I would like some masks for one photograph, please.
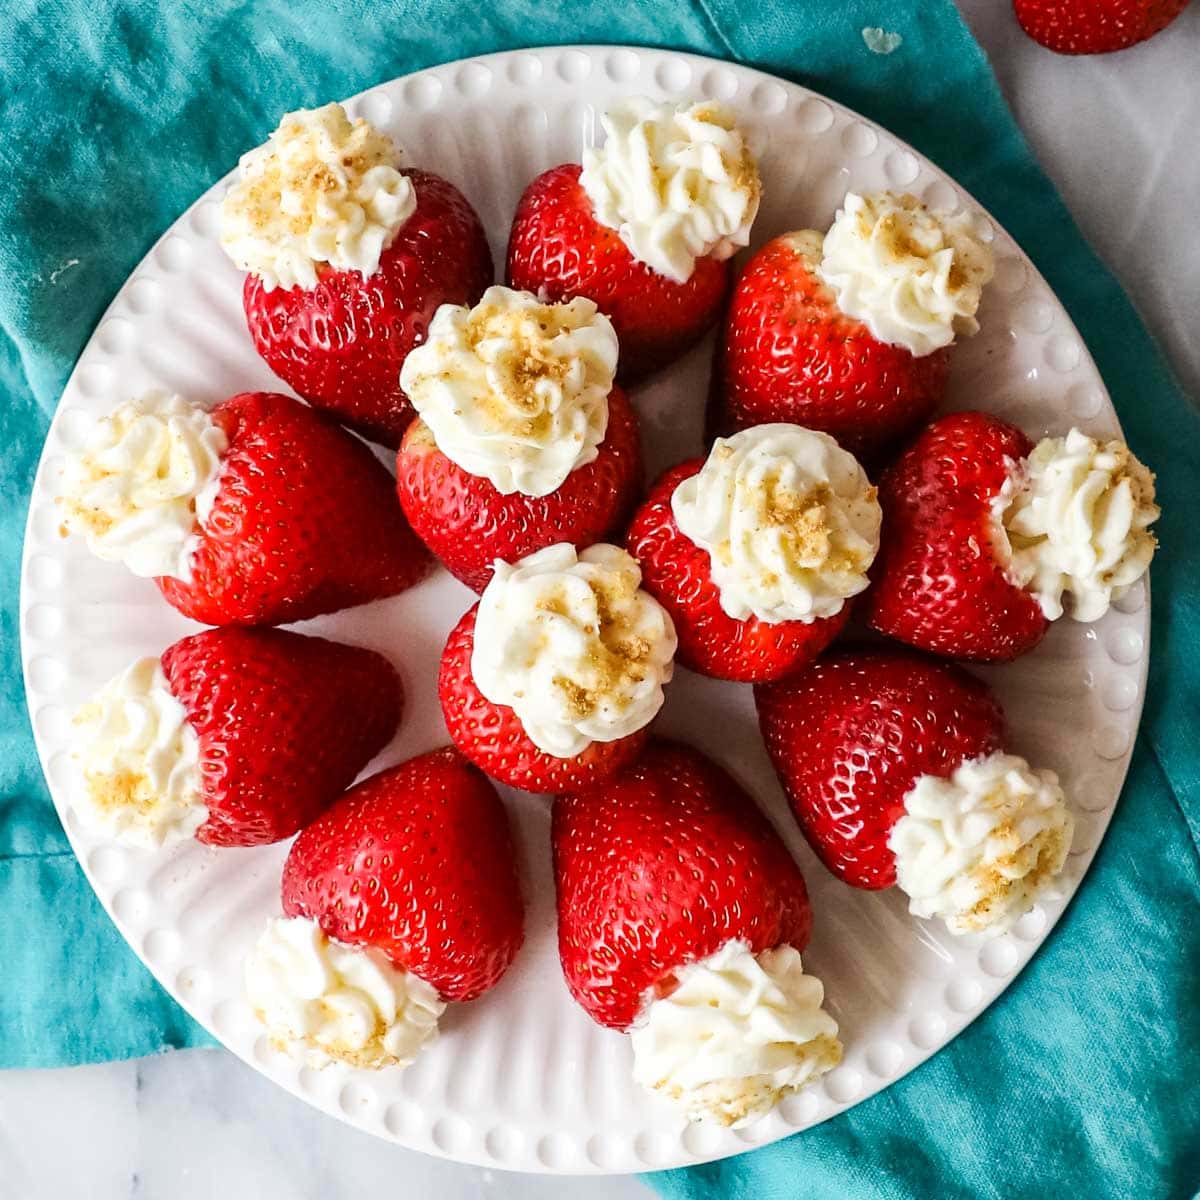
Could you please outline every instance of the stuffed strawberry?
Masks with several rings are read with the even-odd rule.
[[[1056,775],[1004,751],[1004,714],[987,687],[958,668],[897,646],[840,647],[789,679],[755,688],[760,724],[769,753],[806,838],[828,868],[850,886],[876,890],[896,884],[910,896],[910,911],[919,917],[942,917],[952,933],[1004,930],[1032,906],[1047,883],[1063,869],[1074,826]]]
[[[218,846],[252,846],[287,839],[339,796],[394,733],[401,714],[402,692],[397,674],[385,658],[369,650],[282,630],[227,628],[186,636],[157,658],[140,658],[113,680],[75,717],[86,738],[78,756],[83,780],[76,809],[95,825],[132,843],[156,847],[194,835],[201,842]]]
[[[1157,518],[1153,477],[1120,441],[1097,441],[1074,429],[1064,438],[1045,438],[1035,446],[1019,429],[983,412],[949,414],[929,426],[883,476],[880,493],[884,514],[882,546],[863,607],[870,625],[887,635],[939,654],[976,661],[1007,661],[1035,647],[1067,602],[1076,620],[1095,621],[1147,570],[1157,543],[1147,527]]]
[[[393,595],[422,578],[430,559],[405,522],[388,472],[365,445],[312,408],[279,393],[244,393],[224,401],[210,412],[175,395],[153,393],[123,404],[94,426],[83,449],[67,463],[61,499],[68,529],[82,533],[97,557],[125,563],[136,575],[155,576],[166,599],[187,616],[211,625],[288,623]]]
[[[718,678],[754,682],[780,678],[815,658],[838,634],[850,615],[849,599],[867,587],[867,572],[878,547],[881,516],[874,489],[856,460],[829,436],[789,424],[757,426],[716,442],[706,460],[692,460],[665,472],[633,519],[626,545],[642,567],[643,586],[669,611],[679,640],[677,660],[695,671]]]
[[[1126,48],[1152,37],[1172,22],[1186,7],[1188,0],[1014,0],[1013,7],[1018,20],[1027,34],[1043,46],[1062,54],[1087,54],[1106,53]]]
[[[399,386],[399,371],[408,352],[421,341],[439,304],[473,303],[493,280],[493,266],[482,224],[464,196],[447,181],[427,172],[399,168],[401,154],[390,138],[361,119],[351,122],[339,104],[287,114],[266,144],[246,154],[222,207],[220,242],[235,264],[248,273],[242,298],[254,346],[274,372],[303,397],[372,440],[396,448],[413,413]]]
[[[528,791],[549,793],[589,786],[631,762],[645,740],[645,728],[663,705],[663,687],[671,678],[676,640],[670,617],[654,598],[640,588],[638,563],[617,547],[600,543],[580,552],[568,544],[556,544],[509,565],[500,561],[480,600],[458,623],[446,643],[439,678],[439,696],[449,736],[462,753],[494,779]]]
[[[422,755],[364,780],[299,835],[291,849],[281,877],[284,918],[271,920],[246,963],[246,994],[273,1041],[318,1067],[334,1061],[365,1068],[406,1065],[434,1035],[447,1001],[472,1001],[496,984],[511,964],[523,940],[523,908],[511,835],[504,808],[493,786],[453,750],[447,748]]]
[[[727,316],[716,369],[716,409],[709,417],[719,433],[772,422],[791,422],[828,433],[857,455],[874,455],[890,447],[926,420],[943,396],[948,374],[950,347],[956,335],[974,333],[982,289],[993,273],[993,254],[971,214],[935,215],[911,196],[886,193],[863,196],[850,193],[827,234],[807,230],[778,237],[759,250],[738,279]]]
[[[585,151],[583,165],[566,164],[545,172],[530,184],[519,203],[508,243],[508,283],[555,302],[582,296],[594,301],[612,320],[621,344],[621,378],[631,380],[675,360],[716,322],[732,276],[728,259],[748,240],[761,192],[756,164],[730,112],[711,102],[678,107],[633,97],[602,116],[605,144]]]
[[[783,1094],[798,1089],[841,1061],[836,1022],[824,1011],[822,983],[803,972],[800,955],[808,942],[812,920],[804,880],[780,838],[746,793],[717,765],[683,744],[653,739],[635,765],[604,783],[554,801],[552,829],[561,962],[569,991],[587,1013],[601,1025],[631,1033],[635,1080],[681,1105],[689,1117],[743,1126],[767,1112]]]
[[[415,531],[456,577],[482,592],[498,559],[510,563],[558,541],[587,546],[623,529],[640,485],[640,460],[636,417],[623,392],[613,384],[619,350],[612,324],[583,297],[563,304],[544,304],[529,294],[493,286],[474,309],[444,305],[433,320],[427,341],[407,357],[400,381],[420,417],[409,428],[397,460],[397,484],[401,503]]]

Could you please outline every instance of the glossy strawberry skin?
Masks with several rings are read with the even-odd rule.
[[[717,364],[717,404],[709,419],[716,433],[725,434],[763,423],[787,422],[828,433],[854,454],[871,458],[895,446],[932,414],[944,394],[949,369],[949,348],[916,358],[906,348],[877,341],[863,323],[838,311],[833,293],[816,275],[786,234],[761,247],[737,280],[725,322]]]
[[[1014,0],[1014,11],[1024,31],[1041,45],[1061,54],[1098,54],[1123,49],[1150,38],[1172,22],[1186,7],[1188,0]]]
[[[741,621],[728,616],[720,606],[719,590],[712,577],[709,553],[692,542],[677,528],[670,500],[679,483],[699,472],[704,460],[694,459],[668,470],[654,485],[649,496],[636,512],[627,534],[626,547],[642,566],[642,584],[670,613],[678,638],[677,661],[699,673],[716,678],[744,682],[763,682],[783,677],[812,661],[833,641],[850,617],[849,603],[837,615],[809,623],[789,621],[772,624],[753,617]]]
[[[393,595],[422,578],[431,565],[427,552],[406,524],[390,474],[366,446],[322,414],[287,396],[273,393],[244,393],[218,404],[212,416],[228,437],[229,447],[222,461],[219,489],[193,559],[191,580],[163,577],[157,581],[167,601],[188,617],[209,625],[290,623]]]
[[[871,573],[873,582],[860,607],[873,629],[933,653],[978,662],[1009,661],[1037,646],[1049,625],[1033,595],[1011,583],[995,548],[991,504],[1004,485],[1011,462],[1026,457],[1033,445],[1019,429],[985,413],[963,412],[948,415],[931,424],[882,476],[879,497],[884,516],[880,551]]]
[[[523,906],[510,827],[502,802],[490,782],[450,747],[424,754],[362,781],[297,837],[283,869],[282,898],[285,915],[315,919],[329,937],[354,946],[371,946],[384,952],[395,964],[431,984],[444,1000],[471,1001],[495,985],[511,964],[523,941]]]
[[[381,257],[379,269],[365,280],[360,272],[325,268],[314,289],[265,289],[256,275],[247,276],[242,297],[248,325],[256,349],[274,372],[304,398],[369,439],[395,449],[414,413],[399,384],[399,371],[409,351],[425,339],[430,320],[440,304],[474,304],[494,279],[494,268],[482,224],[466,198],[449,182],[425,171],[405,171],[416,192],[416,208]]]
[[[207,630],[174,643],[161,657],[171,693],[182,703],[199,740],[204,802],[209,816],[196,835],[199,841],[216,846],[250,846],[273,842],[291,836],[337,798],[396,731],[403,704],[401,684],[392,664],[374,651],[283,630],[230,628]]]
[[[567,163],[537,176],[520,199],[511,231],[507,256],[507,274],[510,285],[558,302],[580,296],[591,299],[612,321],[620,343],[619,377],[629,382],[674,361],[703,336],[717,320],[731,281],[731,263],[707,257],[697,260],[692,276],[684,283],[676,283],[634,258],[616,231],[599,223],[593,215],[590,201],[579,182],[581,166]]]
[[[603,540],[623,529],[641,487],[641,462],[636,415],[620,388],[610,393],[608,429],[596,459],[572,472],[556,491],[544,497],[500,493],[489,480],[464,471],[439,451],[427,426],[419,420],[410,425],[397,459],[397,489],[402,507],[413,529],[452,574],[479,593],[491,578],[495,559],[513,562],[544,547],[564,541],[582,548]]]
[[[881,889],[895,884],[895,861],[886,840],[904,810],[903,797],[921,774],[947,777],[964,762],[1000,749],[1004,735],[1004,716],[988,687],[960,669],[905,648],[879,645],[838,647],[811,666],[784,681],[755,687],[760,727],[770,756],[806,839],[830,871],[846,883],[863,889]]]
[[[513,709],[487,701],[476,685],[470,672],[477,604],[465,614],[448,637],[441,663],[438,688],[445,723],[453,743],[462,754],[492,778],[525,791],[548,794],[585,787],[601,781],[631,762],[638,754],[647,737],[645,729],[611,743],[594,742],[581,754],[569,759],[558,758],[539,749],[526,735]]]
[[[744,939],[755,954],[785,943],[803,951],[811,933],[811,912],[803,877],[777,833],[744,790],[719,766],[684,744],[654,739],[634,764],[604,784],[554,800],[552,827],[560,957],[567,985],[576,1001],[601,1025],[626,1030],[636,1019],[648,993],[669,994],[677,968],[715,953],[731,939]]]

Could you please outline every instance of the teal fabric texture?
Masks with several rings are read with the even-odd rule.
[[[1200,576],[1188,527],[1200,476],[1200,423],[1113,277],[1090,251],[1014,125],[986,61],[949,0],[690,0],[552,3],[512,0],[472,16],[451,0],[178,0],[174,3],[11,0],[0,28],[0,88],[7,127],[0,145],[0,390],[0,643],[0,962],[0,1066],[60,1065],[131,1056],[210,1040],[157,986],[106,919],[71,855],[42,781],[25,714],[17,651],[19,557],[29,488],[50,417],[75,358],[122,280],[173,219],[293,108],[316,104],[437,62],[524,45],[620,42],[678,48],[749,64],[808,85],[884,124],[950,172],[988,207],[1027,250],[1068,308],[1097,360],[1135,452],[1156,470],[1164,513],[1153,577],[1153,650],[1145,713],[1128,782],[1105,843],[1069,911],[1037,957],[989,1012],[915,1073],[845,1115],[786,1141],[729,1161],[647,1177],[666,1197],[847,1200],[1060,1196],[1187,1198],[1200,1188],[1200,863]],[[879,24],[903,37],[894,54],[872,54],[860,31]]]

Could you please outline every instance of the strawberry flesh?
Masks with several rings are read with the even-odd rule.
[[[870,625],[884,634],[937,654],[979,662],[1009,661],[1037,646],[1049,625],[1035,597],[1008,578],[1002,552],[998,551],[992,504],[1004,486],[1014,462],[1027,456],[1033,447],[1029,439],[1017,428],[980,411],[949,414],[930,425],[883,475],[878,496],[884,513],[880,552],[871,572],[873,582],[861,605]]]
[[[1124,49],[1148,39],[1170,24],[1186,7],[1188,0],[1014,0],[1014,11],[1024,31],[1041,45],[1061,54],[1098,54]]]
[[[647,737],[645,729],[612,742],[592,742],[580,755],[562,759],[541,750],[530,740],[513,709],[487,700],[476,686],[471,670],[477,604],[464,615],[450,635],[443,654],[438,683],[439,697],[447,729],[455,746],[490,777],[525,791],[547,794],[590,786],[625,766],[636,757]]]
[[[182,703],[199,740],[204,802],[209,816],[196,835],[199,841],[216,846],[249,846],[273,842],[291,836],[340,795],[373,756],[390,740],[400,719],[403,692],[396,671],[382,655],[366,649],[282,630],[229,628],[204,631],[175,643],[161,657],[171,693]]]
[[[778,679],[812,661],[839,633],[851,615],[848,602],[837,615],[812,622],[788,621],[773,624],[751,617],[742,621],[729,616],[721,607],[719,590],[712,576],[709,554],[679,531],[671,507],[671,496],[682,481],[698,473],[705,460],[695,459],[670,469],[662,476],[634,517],[626,540],[627,549],[638,560],[643,572],[642,584],[670,613],[678,638],[677,661],[702,674],[726,680],[761,682]]]
[[[511,832],[505,810],[493,786],[455,751],[447,748],[427,753],[368,778],[346,794],[296,839],[285,863],[282,880],[283,909],[287,916],[315,919],[329,937],[352,946],[372,947],[384,952],[395,965],[430,983],[444,1000],[471,1001],[495,985],[512,962],[523,940],[523,908]]]
[[[212,414],[230,442],[221,465],[219,489],[192,561],[192,579],[164,577],[157,581],[168,602],[189,617],[209,625],[290,623],[393,595],[422,578],[431,564],[427,553],[407,525],[397,501],[391,476],[366,445],[314,410],[282,393],[244,393],[221,403]]]
[[[522,195],[514,219],[507,252],[507,274],[510,285],[556,302],[582,296],[592,300],[612,321],[620,342],[619,376],[628,382],[676,360],[716,322],[731,281],[731,263],[708,257],[697,258],[692,276],[684,283],[677,283],[634,258],[616,231],[596,221],[589,198],[579,182],[581,166],[567,163],[537,176]]]
[[[365,279],[359,271],[324,268],[315,287],[266,290],[255,275],[246,277],[242,302],[255,348],[275,373],[304,398],[372,440],[395,449],[414,413],[399,384],[399,371],[409,351],[424,340],[433,314],[441,304],[474,304],[494,278],[494,267],[481,222],[466,198],[449,182],[425,171],[405,171],[415,190],[416,208],[382,254],[378,270]]]
[[[687,745],[655,739],[633,765],[601,785],[554,800],[552,828],[561,963],[571,996],[600,1024],[624,1030],[633,1024],[648,996],[669,994],[678,968],[714,954],[732,939],[745,940],[755,954],[785,943],[803,951],[811,933],[811,915],[804,880],[781,839],[747,793],[720,767]]]
[[[895,860],[886,840],[904,810],[904,796],[921,775],[949,776],[964,762],[1000,749],[1004,734],[1004,714],[986,686],[956,667],[904,648],[885,646],[841,646],[790,679],[755,688],[760,726],[770,757],[806,839],[829,870],[849,885],[867,889],[883,889],[896,883]]]
[[[397,491],[412,528],[454,576],[479,593],[488,585],[496,558],[512,562],[560,541],[583,547],[602,541],[623,529],[641,486],[641,463],[636,416],[625,394],[617,387],[609,394],[609,424],[597,458],[573,471],[554,493],[541,497],[500,493],[488,479],[469,474],[439,451],[428,428],[421,421],[411,425],[397,458]]]
[[[716,408],[711,418],[716,433],[725,434],[759,424],[785,421],[830,434],[855,455],[871,456],[896,444],[928,417],[942,398],[948,377],[949,347],[917,358],[904,347],[877,341],[865,324],[839,312],[834,294],[819,278],[787,234],[768,243],[754,256],[739,277],[729,307],[717,365]]]

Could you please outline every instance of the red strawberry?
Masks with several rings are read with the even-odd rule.
[[[769,754],[807,840],[829,870],[853,887],[883,889],[896,883],[895,858],[887,843],[893,825],[905,813],[904,797],[920,775],[949,776],[964,762],[999,749],[1004,735],[1004,715],[986,686],[960,669],[904,648],[884,646],[841,646],[790,679],[755,688],[760,725]]]
[[[602,780],[631,762],[637,756],[647,736],[644,730],[612,742],[593,741],[584,752],[572,758],[559,758],[538,748],[528,737],[513,709],[490,702],[480,692],[472,677],[471,662],[477,604],[460,619],[448,638],[441,663],[438,685],[439,697],[447,730],[456,747],[479,768],[496,780],[529,792],[548,793],[585,787]]]
[[[507,273],[509,284],[555,302],[582,296],[592,300],[612,321],[621,345],[620,377],[629,381],[674,361],[705,334],[717,319],[731,279],[731,263],[708,257],[699,258],[687,283],[677,283],[634,258],[616,230],[597,222],[589,199],[579,183],[580,165],[564,164],[540,175],[529,185],[518,204],[508,244]]]
[[[1095,54],[1120,50],[1150,38],[1171,23],[1187,5],[1188,0],[1014,0],[1014,10],[1020,24],[1027,34],[1043,46],[1062,54]]]
[[[671,468],[657,481],[645,503],[637,510],[627,536],[627,549],[638,560],[643,572],[642,584],[670,613],[678,638],[677,660],[697,672],[722,679],[755,683],[780,678],[813,660],[838,635],[850,616],[849,603],[835,616],[808,623],[790,620],[774,624],[751,617],[741,621],[727,615],[721,607],[719,590],[712,576],[709,554],[678,530],[670,500],[679,483],[699,472],[705,460],[695,459]]]
[[[407,526],[395,497],[391,476],[368,448],[329,419],[288,396],[270,393],[243,393],[219,404],[212,415],[229,440],[222,462],[219,489],[193,559],[191,581],[166,576],[157,580],[166,599],[188,617],[212,625],[289,623],[396,594],[421,578],[429,567],[428,555]]]
[[[557,897],[560,958],[569,991],[594,1020],[606,1026],[627,1030],[639,1015],[648,996],[669,994],[678,968],[714,954],[730,940],[745,939],[755,954],[785,943],[802,952],[811,932],[811,915],[804,880],[781,839],[747,794],[725,771],[689,746],[655,739],[634,765],[601,785],[554,800],[552,833]]]
[[[271,369],[300,395],[370,439],[395,448],[414,414],[399,386],[399,371],[408,351],[424,340],[430,319],[440,304],[474,303],[493,279],[494,268],[481,222],[466,198],[449,182],[425,171],[407,170],[416,194],[416,207],[382,255],[378,270],[366,279],[358,272],[324,267],[316,287],[266,290],[255,275],[246,276],[243,299],[248,325],[256,347]]]
[[[494,986],[510,965],[523,941],[523,909],[512,839],[505,810],[493,786],[451,748],[424,754],[372,776],[355,787],[297,837],[283,869],[282,896],[285,915],[315,919],[327,936],[347,945],[380,949],[397,966],[430,983],[444,1000],[470,1001]]]
[[[784,234],[761,248],[739,277],[733,293],[718,354],[717,406],[709,415],[715,432],[722,433],[773,422],[794,423],[830,434],[857,456],[877,452],[900,440],[929,416],[944,394],[949,368],[949,348],[916,358],[906,347],[879,342],[863,322],[840,313],[833,292],[815,275],[815,264],[797,234]]]
[[[873,585],[862,601],[867,620],[876,630],[925,650],[974,661],[1008,661],[1034,648],[1049,627],[1035,596],[1010,581],[995,547],[992,504],[1005,484],[1012,461],[1026,457],[1033,445],[1019,429],[983,412],[960,412],[943,417],[929,426],[882,477],[879,494],[884,516],[880,553],[872,571]]]
[[[505,496],[486,478],[469,474],[441,453],[423,420],[411,424],[397,460],[397,487],[401,503],[414,530],[451,573],[478,592],[488,584],[496,558],[511,562],[559,541],[585,546],[602,541],[623,527],[640,487],[641,464],[636,416],[625,394],[617,387],[609,395],[608,429],[596,459],[572,472],[556,491],[542,498],[515,492]]]
[[[289,838],[336,798],[394,734],[402,709],[402,689],[396,672],[383,656],[365,649],[283,630],[230,628],[210,630],[185,638],[165,650],[161,661],[171,692],[182,704],[199,741],[206,821],[195,834],[199,841],[218,846],[251,846]]]

